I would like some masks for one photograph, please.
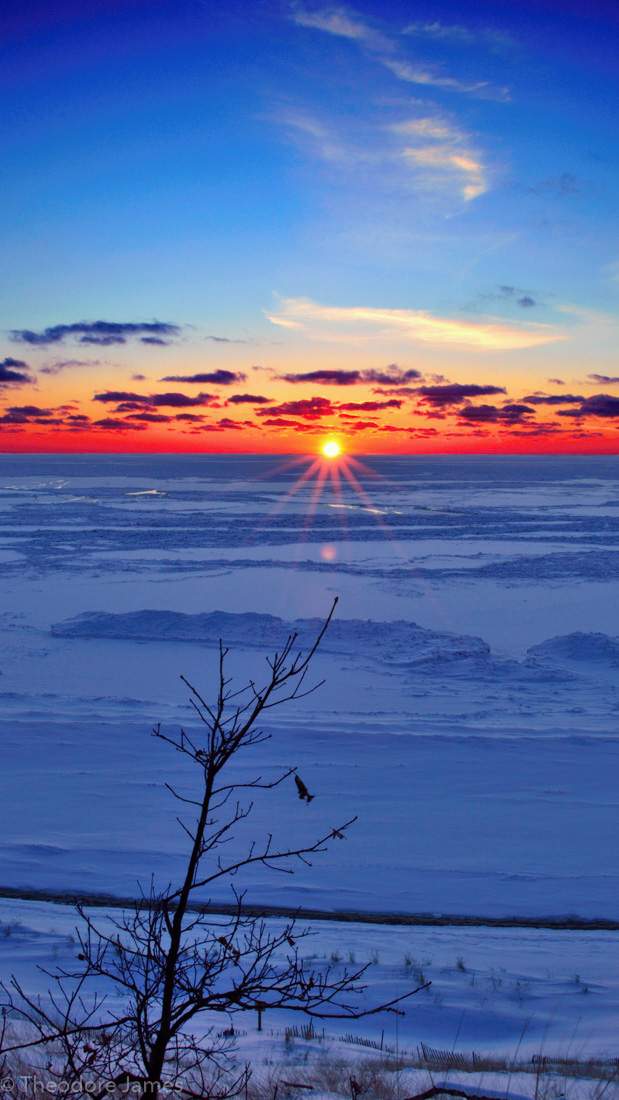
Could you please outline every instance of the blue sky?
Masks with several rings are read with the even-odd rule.
[[[3,149],[4,200],[0,220],[5,256],[2,283],[3,356],[26,361],[10,332],[97,320],[174,322],[184,334],[166,358],[165,369],[261,366],[271,382],[281,371],[360,365],[365,371],[392,362],[462,383],[498,376],[512,403],[528,391],[543,392],[547,377],[560,377],[571,388],[590,373],[612,378],[618,281],[616,9],[574,3],[371,3],[355,4],[135,0],[33,3],[5,6]],[[95,369],[98,387],[125,389],[130,370],[159,380],[146,347],[62,370],[64,391],[48,391],[40,373],[50,357],[42,345],[26,360],[38,407],[88,401]],[[604,414],[603,432],[616,427],[615,415]],[[16,401],[13,391],[2,394],[7,409]],[[66,361],[82,362],[74,347]],[[208,341],[218,333],[231,344]]]

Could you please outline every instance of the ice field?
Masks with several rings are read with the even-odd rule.
[[[348,837],[292,877],[253,873],[242,883],[254,904],[379,913],[619,920],[619,870],[617,854],[619,464],[611,457],[374,457],[356,471],[357,489],[346,478],[298,481],[307,465],[258,456],[34,456],[0,457],[1,560],[0,681],[4,828],[0,837],[1,889],[135,897],[136,880],[168,882],[182,864],[183,835],[174,821],[179,808],[162,784],[167,780],[187,791],[191,776],[179,756],[151,737],[152,727],[195,729],[181,672],[207,697],[213,688],[219,637],[230,647],[229,667],[240,685],[266,667],[263,660],[294,629],[302,646],[312,641],[337,594],[336,616],[312,665],[319,691],[269,714],[270,741],[240,761],[240,775],[268,774],[293,764],[316,798],[308,805],[298,800],[292,780],[257,802],[250,828],[237,842],[271,831],[291,843],[358,815]],[[616,1021],[619,979],[610,962],[617,932],[397,928],[332,924],[318,934],[364,956],[372,937],[394,961],[418,938],[413,954],[455,967],[456,956],[471,956],[491,996],[493,972],[505,967],[508,994],[494,991],[494,1023],[472,1021],[468,1044],[517,1039],[534,990],[540,1021],[552,1018],[556,1042],[579,1024],[583,1049],[607,1050]],[[470,981],[449,989],[414,1034],[431,1043],[453,1039],[456,1006],[480,1013]],[[44,902],[6,901],[0,919],[37,934],[36,955],[47,943]],[[27,957],[13,934],[3,943],[2,968]],[[573,978],[588,975],[588,999]]]

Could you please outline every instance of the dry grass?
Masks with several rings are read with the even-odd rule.
[[[297,1100],[304,1092],[310,1095],[310,1087],[313,1092],[327,1093],[335,1097],[351,1097],[350,1079],[352,1075],[360,1088],[359,1096],[374,1100],[396,1100],[398,1093],[398,1081],[393,1062],[360,1058],[354,1061],[329,1056],[321,1058],[307,1065],[298,1066],[284,1065],[269,1067],[267,1071],[254,1070],[248,1089],[248,1100],[273,1100],[274,1096],[281,1100],[293,1097]]]
[[[566,1059],[559,1062],[515,1062],[505,1058],[479,1057],[466,1069],[453,1070],[447,1067],[430,1066],[417,1058],[374,1055],[360,1051],[356,1057],[338,1057],[328,1050],[311,1053],[300,1044],[284,1064],[254,1067],[248,1089],[247,1100],[300,1100],[313,1094],[351,1100],[351,1075],[359,1088],[358,1100],[405,1100],[449,1078],[450,1086],[473,1094],[486,1091],[500,1095],[502,1091],[528,1095],[534,1100],[557,1100],[561,1097],[574,1100],[619,1100],[619,1066],[609,1061]]]
[[[464,1055],[457,1069],[437,1060],[431,1063],[405,1051],[397,1058],[392,1054],[349,1043],[339,1051],[332,1041],[324,1045],[320,1034],[288,1038],[280,1061],[275,1048],[268,1064],[252,1065],[248,1083],[239,1094],[239,1100],[301,1100],[315,1096],[337,1100],[353,1100],[353,1090],[358,1100],[406,1100],[441,1082],[449,1081],[449,1085],[473,1096],[477,1092],[500,1095],[504,1092],[528,1096],[536,1100],[619,1100],[619,1062],[610,1060],[546,1059],[516,1061],[501,1057],[475,1055],[475,1060]],[[52,1095],[66,1095],[82,1100],[93,1093],[87,1089],[46,1089],[45,1083],[53,1081],[44,1057],[35,1055],[27,1059],[11,1053],[0,1067],[0,1100],[45,1100]],[[105,1094],[112,1100],[135,1100],[136,1093],[128,1092],[126,1086]],[[240,1057],[231,1077],[236,1077],[243,1064]],[[45,1084],[35,1089],[31,1080],[33,1076]],[[161,1096],[167,1098],[180,1093],[162,1091]],[[56,1065],[56,1082],[63,1068]],[[220,1081],[216,1094],[222,1093]]]

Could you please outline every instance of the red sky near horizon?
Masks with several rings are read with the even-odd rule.
[[[317,453],[330,437],[347,453],[616,453],[619,449],[619,369],[616,358],[618,261],[614,18],[603,6],[512,3],[461,2],[420,0],[413,18],[406,0],[329,5],[312,0],[216,3],[185,0],[111,0],[91,4],[34,2],[9,12],[2,170],[8,175],[0,226],[5,245],[0,330],[0,451]]]
[[[375,343],[398,344],[398,352],[410,350],[407,362],[382,364],[371,340],[360,341],[352,326],[336,355],[328,345],[316,348],[305,330],[267,348],[268,366],[247,362],[256,354],[226,337],[199,339],[169,322],[83,322],[12,333],[12,354],[0,366],[4,410],[0,418],[3,451],[198,452],[316,453],[329,438],[337,441],[344,453],[616,453],[619,398],[604,392],[613,382],[591,372],[580,379],[552,377],[539,386],[539,358],[547,351],[542,341],[518,353],[519,369],[516,373],[502,344],[529,338],[529,331],[488,322],[467,322],[464,337],[457,330],[448,347],[402,349],[402,336],[379,333]],[[463,341],[477,342],[484,349],[473,354]],[[475,359],[475,367],[462,368],[462,359]],[[496,363],[506,364],[503,376]]]
[[[33,371],[30,358],[4,357],[0,448],[6,451],[201,452],[314,453],[329,439],[335,439],[345,453],[555,453],[616,453],[619,398],[602,392],[599,380],[588,376],[572,384],[556,378],[543,388],[499,376],[497,370],[480,367],[473,372],[427,373],[409,365],[353,366],[359,359],[350,349],[336,357],[340,366],[317,366],[315,354],[308,355],[310,370],[246,365],[242,353],[202,355],[202,370],[173,366],[173,373],[152,372],[153,358],[182,360],[187,353],[181,337],[175,346],[168,332],[165,346],[106,345],[127,359],[128,367],[89,365],[76,357],[84,352],[66,347],[66,361],[43,344],[34,345],[40,361],[43,352],[46,364]],[[142,369],[134,372],[134,354]],[[373,361],[366,351],[362,361]]]

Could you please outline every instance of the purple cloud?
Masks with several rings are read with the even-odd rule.
[[[187,376],[166,376],[159,380],[163,382],[190,383],[225,385],[239,384],[246,381],[247,375],[241,372],[235,372],[223,369],[217,369],[217,370],[205,373],[199,373]]]
[[[250,404],[254,405],[267,404],[272,404],[273,400],[260,395],[244,394],[237,394],[228,398],[226,404]]]
[[[33,381],[28,372],[28,365],[23,361],[7,357],[0,361],[0,386],[25,384]]]
[[[36,346],[43,346],[56,343],[62,343],[66,337],[76,336],[80,344],[95,344],[104,346],[126,343],[128,337],[137,336],[144,339],[143,333],[147,337],[177,336],[181,329],[175,324],[162,322],[138,323],[133,322],[122,323],[102,321],[53,325],[39,332],[25,329],[12,331],[12,338],[16,341]]]
[[[440,406],[458,404],[470,397],[495,395],[496,394],[506,394],[506,388],[490,385],[466,384],[453,383],[448,385],[422,386],[417,389],[417,393],[429,403],[434,406]]]

